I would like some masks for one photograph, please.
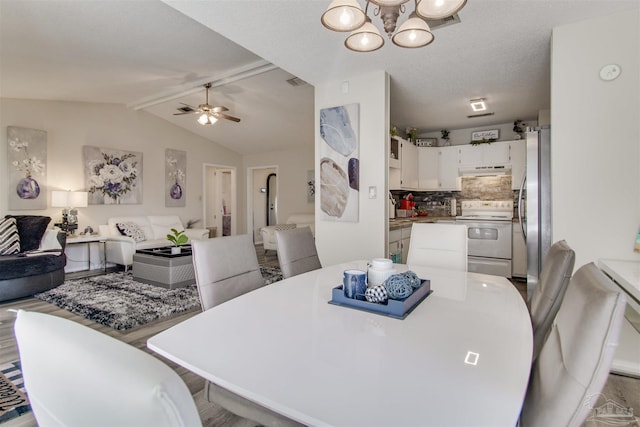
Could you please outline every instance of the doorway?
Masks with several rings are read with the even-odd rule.
[[[254,243],[258,244],[262,243],[262,237],[260,233],[260,228],[267,225],[274,225],[278,223],[277,211],[278,207],[277,201],[278,187],[278,174],[276,166],[260,166],[248,168],[247,173],[247,230],[252,230]]]
[[[232,167],[219,165],[203,164],[204,169],[203,174],[204,179],[203,188],[203,210],[204,226],[210,230],[210,237],[216,237],[234,235],[236,234],[237,224],[236,169]]]

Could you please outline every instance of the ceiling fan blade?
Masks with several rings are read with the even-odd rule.
[[[181,102],[179,103],[181,104],[195,110],[197,110],[197,108],[191,105]]]
[[[201,113],[198,111],[189,111],[187,112],[173,113],[173,115],[183,115],[192,114]]]
[[[211,110],[213,113],[217,113],[225,111],[229,111],[228,108],[227,108],[223,106],[216,106],[211,109]]]
[[[214,116],[218,118],[222,118],[236,122],[240,122],[240,119],[223,113],[213,113]]]

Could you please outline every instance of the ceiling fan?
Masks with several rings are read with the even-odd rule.
[[[197,108],[185,103],[179,103],[184,106],[177,109],[181,112],[172,115],[200,114],[198,121],[201,125],[215,124],[219,118],[230,120],[236,122],[240,122],[239,118],[223,113],[224,111],[228,111],[228,108],[221,106],[213,106],[209,104],[208,97],[208,93],[212,83],[208,83],[203,86],[206,88],[206,100],[204,104],[200,104]]]

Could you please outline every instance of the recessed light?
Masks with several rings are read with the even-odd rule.
[[[470,100],[470,105],[473,111],[476,112],[481,111],[485,111],[487,108],[486,104],[485,99],[481,98],[477,99],[474,99]]]

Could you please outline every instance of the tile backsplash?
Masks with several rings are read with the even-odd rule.
[[[512,179],[511,175],[502,175],[498,176],[468,177],[461,177],[461,190],[459,193],[459,198],[467,200],[507,200],[513,198],[512,183]]]

